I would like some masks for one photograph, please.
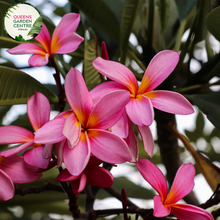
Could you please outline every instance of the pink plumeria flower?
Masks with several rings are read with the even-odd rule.
[[[39,45],[35,44],[26,42],[19,45],[14,48],[7,50],[10,54],[34,54],[30,57],[28,62],[30,66],[35,66],[40,67],[46,65],[51,57],[53,57],[53,54],[63,54],[70,53],[76,50],[81,42],[85,39],[75,33],[76,30],[80,21],[80,15],[76,13],[70,13],[65,15],[64,15],[60,22],[53,32],[52,39],[46,26],[42,23],[42,28],[39,34],[34,39],[41,44]]]
[[[72,67],[65,79],[65,89],[67,98],[72,110],[63,112],[55,119],[49,122],[36,131],[35,140],[36,143],[42,143],[46,144],[62,142],[64,146],[63,149],[63,153],[62,157],[68,171],[73,175],[78,176],[84,170],[88,163],[91,155],[93,155],[103,161],[110,163],[122,163],[131,160],[131,155],[128,147],[125,141],[116,135],[107,130],[110,128],[118,121],[122,114],[125,106],[130,99],[129,92],[125,91],[114,91],[102,97],[96,105],[93,104],[92,98],[86,86],[82,74],[77,70]],[[67,145],[63,142],[67,139]]]
[[[86,167],[80,175],[76,176],[71,175],[66,168],[58,175],[56,181],[71,181],[71,187],[75,195],[76,195],[83,191],[86,185],[87,184],[99,187],[106,188],[111,186],[113,182],[113,177],[111,173],[107,170],[102,167],[98,166],[103,162],[98,159],[93,156],[92,156],[89,161]]]
[[[178,170],[169,193],[167,194],[167,183],[165,177],[158,167],[146,159],[139,159],[138,163],[136,163],[137,167],[139,171],[143,177],[159,194],[154,197],[154,210],[153,215],[156,217],[163,217],[167,216],[171,213],[180,220],[192,219],[207,220],[214,220],[213,216],[210,213],[203,209],[192,205],[176,203],[191,192],[194,186],[195,168],[191,163],[183,164]]]
[[[14,155],[6,158],[1,156],[0,157],[0,177],[1,181],[0,194],[0,200],[6,201],[7,200],[11,199],[14,195],[15,190],[14,185],[14,183],[27,183],[35,181],[40,178],[43,175],[35,172],[39,169],[35,167],[27,164],[23,160],[22,156]]]
[[[44,145],[34,143],[34,138],[35,134],[27,129],[17,126],[11,125],[7,125],[9,126],[4,126],[0,127],[0,144],[17,144],[22,143],[20,146],[4,151],[0,153],[1,156],[8,157],[16,154],[32,146],[34,148],[24,152],[24,158],[25,162],[31,165],[36,166],[43,169],[47,168],[51,158],[51,154],[53,145],[52,144],[44,146]],[[50,113],[50,104],[48,100],[44,95],[39,92],[35,92],[33,96],[28,99],[27,106],[27,113],[32,126],[34,131],[35,131],[41,127],[49,121]]]
[[[154,117],[154,112],[153,107],[169,113],[186,115],[194,112],[193,108],[189,101],[179,94],[174,92],[161,90],[151,91],[159,85],[169,76],[176,66],[179,59],[179,55],[176,51],[164,50],[156,55],[149,64],[143,77],[141,84],[139,86],[136,78],[129,68],[117,62],[104,59],[100,57],[96,58],[93,62],[94,67],[102,74],[113,81],[105,82],[96,87],[91,91],[92,97],[95,97],[96,101],[100,99],[102,95],[114,91],[130,91],[130,102],[126,106],[126,112],[132,122],[137,125],[142,138],[145,150],[151,158],[154,148],[153,139],[150,130],[148,126],[152,124]]]

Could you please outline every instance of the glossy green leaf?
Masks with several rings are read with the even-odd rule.
[[[219,96],[220,98],[220,92],[217,92],[208,94],[200,95],[192,95],[188,97],[192,100],[193,104],[197,105],[202,112],[207,115],[207,117],[213,125],[219,129],[220,129],[220,101]]]
[[[208,29],[215,38],[219,41],[220,41],[220,30],[219,26],[220,16],[220,7],[215,8],[211,13],[209,13],[206,19],[206,24]]]
[[[40,33],[42,25],[42,18],[43,17],[39,16],[34,23],[31,29],[28,34],[29,35],[33,36],[33,37],[38,35]]]
[[[70,0],[71,4],[77,8],[81,11],[90,19],[104,31],[117,42],[119,41],[119,36],[120,30],[119,25],[114,15],[107,5],[101,0],[92,0],[94,1],[86,0],[83,1],[79,0]]]
[[[98,84],[102,82],[102,79],[100,73],[94,68],[92,63],[95,58],[97,57],[97,50],[96,52],[97,45],[97,41],[98,40],[94,39],[88,42],[85,49],[84,62],[84,76],[86,84],[91,84],[96,83]]]
[[[170,0],[160,0],[157,2],[157,6],[159,17],[161,29],[161,33],[163,33],[168,23],[171,12],[170,4]]]
[[[126,54],[129,41],[129,37],[131,32],[133,23],[135,19],[136,10],[138,5],[139,0],[126,0],[121,20],[120,36],[121,54],[121,63],[125,63]]]
[[[192,9],[195,5],[196,4],[196,0],[183,0],[185,1],[179,0],[175,0],[177,7],[179,15],[180,20],[184,20],[188,15]]]
[[[14,125],[22,127],[34,132],[34,131],[30,122],[27,114],[21,114],[23,115],[19,115],[17,119],[10,124],[13,125]]]
[[[210,0],[199,0],[201,1],[197,1],[197,14],[196,18],[195,33],[195,37],[194,42],[196,43],[201,41],[204,40],[207,32],[206,22],[206,18],[211,9],[211,4]]]
[[[7,35],[4,29],[3,23],[4,19],[4,16],[7,10],[12,4],[7,3],[3,1],[0,1],[0,18],[2,25],[1,23],[0,30],[0,36],[4,36],[6,37]]]
[[[203,132],[205,124],[204,118],[202,113],[200,112],[199,112],[196,119],[196,129],[195,130],[199,137],[200,135],[200,138],[203,134]]]
[[[42,93],[48,98],[51,103],[57,103],[58,101],[58,97],[51,91],[35,79],[27,74],[21,71],[1,66],[0,69],[0,105],[5,105],[22,104],[26,104],[28,99],[33,95],[35,91],[38,91]]]

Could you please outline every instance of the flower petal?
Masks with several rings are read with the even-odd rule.
[[[8,53],[13,54],[34,54],[43,55],[43,57],[46,53],[46,52],[43,48],[36,44],[32,43],[22,43],[15,47],[7,50]]]
[[[105,95],[111,92],[113,92],[117,90],[126,90],[126,87],[125,87],[118,83],[113,81],[106,81],[108,82],[104,82],[100,84],[91,90],[90,93],[92,97],[94,104],[94,105],[97,104],[98,101]]]
[[[213,216],[207,211],[203,209],[192,205],[184,204],[175,204],[171,206],[171,213],[175,216],[180,220],[185,220],[185,219],[189,220],[193,220],[197,219],[202,220],[214,220]]]
[[[161,199],[161,197],[157,195],[155,196],[154,197],[154,210],[153,215],[156,217],[163,217],[168,216],[171,212],[171,208],[168,206],[165,207],[162,202]]]
[[[44,146],[39,146],[39,147],[28,150],[24,152],[23,158],[26,163],[33,166],[38,167],[42,169],[46,169],[48,166],[51,158],[45,159],[43,158],[43,154]]]
[[[51,144],[59,142],[65,139],[66,137],[62,134],[64,124],[66,119],[64,118],[57,118],[59,119],[54,119],[50,121],[45,124],[39,129],[35,132],[35,137],[34,141],[35,143],[44,144]]]
[[[105,42],[103,40],[101,48],[101,57],[106,60],[109,60],[109,58],[106,46]]]
[[[164,203],[164,204],[168,204],[167,205],[175,203],[184,197],[191,192],[194,186],[195,169],[193,165],[194,164],[189,163],[188,164],[184,164],[179,168],[177,172],[171,188],[169,193]]]
[[[120,90],[122,91],[117,91],[109,93],[102,97],[100,101],[95,105],[91,113],[87,123],[87,128],[107,129],[113,126],[120,118],[121,117],[124,110],[125,105],[129,102],[130,98],[130,93],[127,91]],[[112,102],[113,103],[115,104],[113,106]]]
[[[0,169],[2,169],[5,173],[9,174],[8,175],[14,183],[27,183],[35,181],[41,177],[42,175],[41,173],[37,173],[35,172],[39,169],[38,168],[27,164],[28,163],[25,163],[22,157],[17,155],[13,155],[13,156],[5,158],[1,158]]]
[[[155,91],[143,94],[150,99],[153,105],[153,107],[158,109],[162,111],[174,114],[178,114],[185,115],[194,113],[194,110],[192,106],[188,100],[180,94],[175,92],[168,91],[164,91],[160,90],[161,91]]]
[[[122,116],[120,118],[111,129],[112,133],[115,134],[124,139],[127,138],[129,132],[129,128],[127,115],[125,109],[124,110]]]
[[[35,54],[31,56],[28,61],[28,64],[33,67],[38,67],[45,66],[48,62],[48,54],[42,55]]]
[[[33,139],[34,139],[34,134],[30,131],[24,128],[17,126],[11,125],[7,125],[9,126],[4,126],[0,127],[0,144],[12,144],[21,143],[25,143]]]
[[[42,23],[42,27],[40,32],[34,39],[41,44],[47,53],[50,54],[50,49],[51,39],[50,34],[47,28],[44,23]]]
[[[136,99],[131,98],[129,103],[126,106],[126,111],[131,121],[135,124],[139,126],[148,126],[152,124],[154,117],[154,112],[153,107],[151,101],[147,97],[140,95],[138,95]]]
[[[133,73],[132,73],[130,69],[129,69],[125,66],[124,65],[114,61],[106,60],[100,57],[98,57],[93,61],[93,65],[95,68],[97,70],[103,75],[110,79],[115,81],[123,85],[130,90],[132,94],[136,94],[136,93],[138,89],[138,85],[137,80]]]
[[[69,148],[67,144],[65,145],[63,155],[64,162],[68,170],[72,175],[76,176],[82,173],[89,161],[90,155],[90,146],[88,141],[84,132],[82,132],[81,135],[79,142],[71,149]]]
[[[84,41],[84,38],[75,33],[71,33],[71,34],[65,36],[58,41],[56,43],[53,47],[51,45],[51,54],[55,53],[60,54],[70,53],[74,51],[78,48],[82,41]]]
[[[152,156],[154,148],[154,142],[151,131],[150,130],[149,126],[138,126],[138,129],[140,133],[143,143],[144,148],[147,154],[152,158]]]
[[[2,170],[0,168],[0,177],[1,181],[0,196],[0,200],[5,201],[11,199],[14,195],[14,185],[12,181],[8,175]]]
[[[152,91],[154,89],[164,81],[172,72],[175,68],[179,60],[179,55],[177,52],[169,50],[164,50],[155,55],[149,64],[146,70],[140,86],[138,90],[138,94],[141,94]]]
[[[51,48],[53,48],[56,43],[61,39],[70,34],[75,32],[77,28],[80,21],[80,14],[76,13],[69,13],[65,15],[64,15],[61,20],[60,22],[55,29],[53,33],[51,45]]]
[[[139,149],[138,140],[136,135],[132,128],[132,125],[130,120],[128,118],[129,131],[128,136],[125,140],[128,146],[132,156],[132,160],[128,162],[131,162],[136,163],[138,161],[139,155]]]
[[[52,157],[52,154],[53,144],[46,144],[43,149],[43,151],[42,155],[44,159],[47,159]]]
[[[77,195],[84,190],[85,187],[87,182],[87,178],[85,174],[83,172],[80,176],[80,178],[71,182],[71,187],[73,191],[74,194]]]
[[[89,129],[88,134],[90,144],[91,148],[91,153],[98,158],[103,161],[110,163],[123,163],[129,161],[131,161],[131,155],[128,147],[125,141],[116,135],[115,135],[110,132],[104,130],[94,129]]]
[[[89,166],[91,167],[87,167],[84,172],[86,174],[87,180],[87,184],[93,185],[94,186],[106,188],[106,187],[110,187],[113,183],[113,177],[111,173],[107,170],[101,167],[97,166]]]
[[[71,175],[67,169],[63,169],[65,170],[62,170],[59,174],[56,179],[56,181],[72,181],[77,179],[81,177],[80,176],[81,174],[77,176],[75,176]]]
[[[63,133],[67,139],[68,139],[70,143],[70,147],[72,148],[78,143],[81,133],[81,125],[79,121],[77,120],[76,116],[72,113],[66,118],[63,129]]]
[[[167,195],[167,183],[165,178],[163,174],[158,167],[148,160],[146,159],[140,158],[136,164],[136,165],[139,171],[145,180],[158,192],[161,198],[161,199],[163,203]]]
[[[77,70],[73,68],[71,68],[66,77],[65,82],[65,89],[67,98],[71,107],[78,119],[82,125],[83,126],[85,126],[88,119],[90,113],[93,107],[93,101],[91,96],[87,88],[81,73]]]
[[[34,141],[32,140],[30,141],[29,141],[24,144],[18,146],[14,148],[1,152],[0,155],[1,156],[7,157],[17,154],[26,149],[29,147],[34,145]]]
[[[50,115],[50,104],[48,100],[43,94],[39,92],[35,92],[33,96],[30,97],[27,103],[27,113],[30,121],[34,130],[35,131],[49,121]]]
[[[57,167],[60,167],[62,165],[63,161],[63,151],[65,144],[68,144],[67,139],[64,139],[64,140],[60,142],[55,144],[55,149],[57,157]]]

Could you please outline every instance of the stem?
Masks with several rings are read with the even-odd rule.
[[[146,67],[144,65],[139,59],[133,51],[129,50],[128,49],[128,53],[139,66],[144,72],[146,71]]]
[[[54,55],[53,54],[50,56],[50,60],[52,64],[56,71],[56,72],[57,73],[53,74],[57,87],[57,88],[59,92],[58,99],[59,97],[59,106],[60,112],[62,112],[64,108],[66,100],[65,97],[65,93],[63,87],[61,83],[60,74],[57,66],[54,59]]]

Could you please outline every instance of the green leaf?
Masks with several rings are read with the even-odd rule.
[[[0,48],[11,48],[16,46],[22,43],[22,42],[17,41],[12,39],[13,38],[2,36],[0,36]]]
[[[119,41],[119,37],[120,29],[117,20],[112,12],[106,4],[101,0],[92,0],[94,1],[86,0],[83,1],[79,0],[70,0],[71,4],[77,8],[81,11],[90,19],[104,31],[117,42]]]
[[[27,129],[33,132],[34,132],[34,131],[30,122],[27,114],[21,114],[23,115],[19,115],[17,119],[10,124],[13,125],[14,125],[22,127]]]
[[[195,5],[196,4],[196,0],[183,0],[185,1],[179,0],[175,0],[177,7],[179,15],[180,20],[184,20],[188,15]]]
[[[42,26],[42,18],[43,17],[39,16],[34,23],[30,31],[29,31],[28,35],[31,35],[32,37],[36,36],[40,33]]]
[[[213,125],[219,129],[220,129],[220,101],[219,96],[220,98],[220,92],[214,92],[216,93],[212,93],[203,95],[195,95],[187,96],[192,100],[193,104],[197,105],[202,112],[207,115],[207,117]]]
[[[11,106],[0,106],[0,125],[2,125],[2,122],[5,116],[9,110],[10,110]]]
[[[25,42],[25,40],[22,35],[19,34],[18,36],[15,36],[15,39],[16,41]]]
[[[0,67],[0,105],[5,105],[22,104],[26,104],[29,98],[33,95],[35,91],[38,91],[42,93],[48,98],[51,103],[57,103],[58,101],[58,97],[50,90],[35,79],[27,74],[21,71],[1,66]]]
[[[201,41],[204,40],[207,32],[206,22],[206,18],[211,9],[211,4],[210,0],[199,0],[201,1],[197,1],[197,14],[196,18],[195,33],[195,37],[194,42],[196,43]]]
[[[159,0],[157,3],[157,8],[159,16],[160,23],[161,29],[161,33],[163,33],[168,23],[171,11],[170,4],[170,0]]]
[[[96,83],[98,84],[102,82],[102,79],[100,73],[94,68],[92,63],[93,61],[97,56],[96,47],[97,49],[97,41],[98,40],[94,39],[88,42],[85,49],[84,62],[84,76],[86,84],[91,84]]]
[[[195,130],[198,136],[201,136],[199,137],[203,136],[203,132],[205,124],[204,118],[202,113],[200,112],[199,112],[196,119],[196,129]]]
[[[220,15],[220,7],[215,8],[211,13],[209,13],[206,19],[206,24],[208,29],[215,38],[219,41],[220,41],[220,31],[219,27]]]
[[[122,16],[121,21],[120,36],[121,54],[121,63],[125,64],[125,61],[127,50],[129,38],[134,20],[139,0],[126,0]]]
[[[6,12],[11,5],[11,4],[1,1],[0,2],[0,19],[1,23],[0,30],[0,36],[2,36],[6,37],[7,35],[4,29],[4,25],[3,24],[4,20],[4,16]]]

